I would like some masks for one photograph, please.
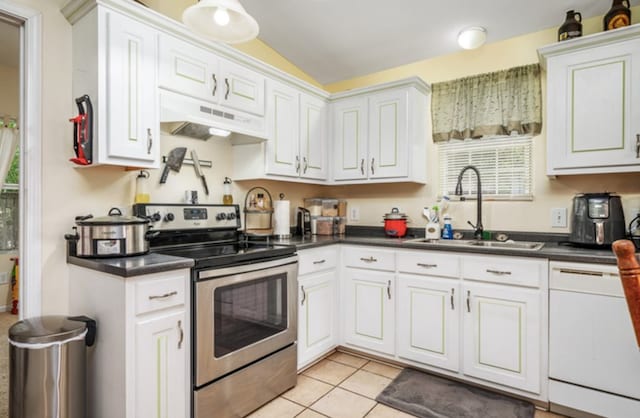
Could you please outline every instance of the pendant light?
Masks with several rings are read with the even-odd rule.
[[[202,0],[197,3],[189,7],[183,12],[182,19],[185,25],[190,28],[193,32],[209,39],[231,44],[245,42],[254,39],[257,35],[259,31],[259,27],[255,19],[247,13],[238,0]]]

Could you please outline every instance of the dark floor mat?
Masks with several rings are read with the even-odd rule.
[[[424,418],[533,418],[535,411],[533,404],[462,383],[453,381],[411,369],[404,369],[380,394],[376,400],[381,403],[416,416]]]

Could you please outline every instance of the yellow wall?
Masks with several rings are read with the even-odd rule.
[[[577,193],[607,191],[621,193],[627,216],[633,208],[640,208],[640,183],[638,174],[626,174],[563,176],[553,180],[546,177],[546,135],[544,127],[542,134],[534,139],[534,200],[530,202],[485,202],[483,206],[483,223],[486,229],[493,230],[535,231],[567,233],[569,228],[550,228],[550,209],[564,206],[570,210],[572,196]],[[337,92],[417,75],[429,83],[433,83],[538,62],[537,48],[557,41],[557,27],[486,45],[476,50],[466,51],[422,61],[325,86],[328,91]],[[383,215],[394,206],[400,206],[413,220],[412,226],[423,227],[427,221],[422,215],[422,207],[436,204],[438,178],[437,149],[429,139],[427,153],[428,185],[385,185],[334,187],[328,189],[326,194],[349,199],[349,204],[361,208],[361,225],[379,225]],[[475,202],[453,202],[450,208],[454,228],[468,229],[467,220],[475,221]],[[584,35],[600,31],[602,17],[597,17],[584,21]],[[640,20],[640,6],[633,9],[634,23]],[[545,84],[543,81],[543,112],[546,112],[546,99]]]

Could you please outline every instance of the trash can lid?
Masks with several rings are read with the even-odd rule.
[[[35,344],[62,341],[72,338],[81,334],[86,330],[86,323],[79,321],[72,320],[66,316],[51,316],[44,316],[29,318],[20,321],[11,326],[9,330],[9,339],[16,342],[23,343],[31,343]]]

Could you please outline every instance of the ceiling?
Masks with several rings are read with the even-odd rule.
[[[19,68],[20,50],[20,31],[19,27],[15,26],[0,19],[0,66],[15,68]]]
[[[573,9],[581,12],[584,18],[605,14],[611,6],[611,0],[459,0],[455,2],[426,0],[240,0],[244,7],[260,24],[259,38],[323,85],[410,63],[459,51],[456,41],[457,34],[468,26],[482,26],[488,29],[488,43],[494,42],[520,35],[559,26],[563,23],[567,10]],[[193,0],[179,0],[186,5],[192,4]],[[631,0],[631,6],[637,5],[640,0]]]

